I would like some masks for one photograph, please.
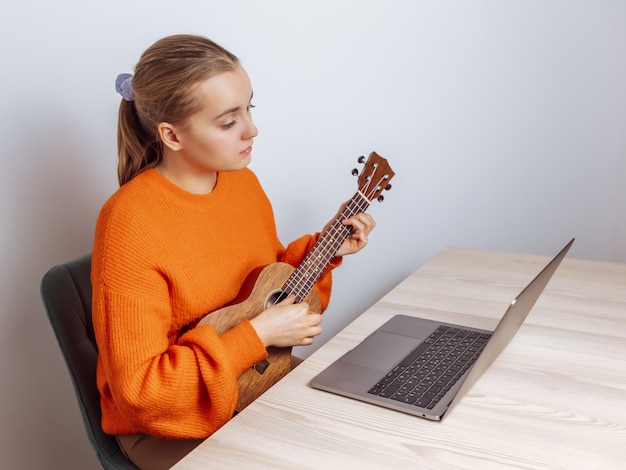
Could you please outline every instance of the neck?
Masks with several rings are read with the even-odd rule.
[[[217,181],[217,172],[194,173],[192,174],[185,172],[177,172],[163,161],[155,167],[158,172],[172,183],[184,190],[193,194],[207,194],[213,191]]]

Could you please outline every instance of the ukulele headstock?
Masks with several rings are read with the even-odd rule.
[[[358,191],[370,202],[376,199],[381,203],[384,198],[381,192],[391,189],[390,182],[395,173],[389,165],[386,159],[375,152],[371,152],[366,162],[364,156],[359,157],[358,162],[364,165],[361,173],[356,168],[352,172],[353,175],[358,175]]]

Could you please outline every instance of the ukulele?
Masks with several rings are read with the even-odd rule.
[[[257,268],[247,276],[236,299],[229,305],[206,315],[197,325],[209,324],[214,326],[219,335],[246,319],[252,319],[266,309],[278,303],[293,294],[298,302],[306,301],[309,305],[310,311],[321,312],[321,302],[313,287],[334,256],[338,249],[351,233],[351,226],[345,226],[340,222],[352,216],[365,211],[373,200],[383,201],[382,192],[391,188],[390,181],[394,174],[386,159],[372,151],[366,163],[363,155],[358,161],[364,166],[360,174],[356,168],[351,173],[358,177],[358,189],[332,223],[319,235],[318,240],[297,268],[286,263],[278,262]],[[267,348],[268,357],[243,373],[238,380],[239,393],[236,409],[238,413],[287,374],[291,368],[291,347],[281,348],[271,346]]]

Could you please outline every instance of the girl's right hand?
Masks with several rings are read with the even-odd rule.
[[[321,324],[323,315],[309,311],[309,304],[305,302],[295,303],[295,296],[291,295],[276,305],[265,310],[250,321],[265,346],[288,347],[292,346],[309,345],[313,343],[313,339],[322,332]]]

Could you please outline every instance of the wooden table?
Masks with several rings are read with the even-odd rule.
[[[377,469],[394,468],[427,469],[626,469],[626,264],[566,258],[513,341],[469,393],[442,422],[433,422],[310,388],[310,379],[351,348],[396,312],[493,329],[512,298],[537,274],[550,257],[465,249],[451,248],[441,251],[338,334],[280,382],[176,465],[176,470],[213,468],[244,469]]]

